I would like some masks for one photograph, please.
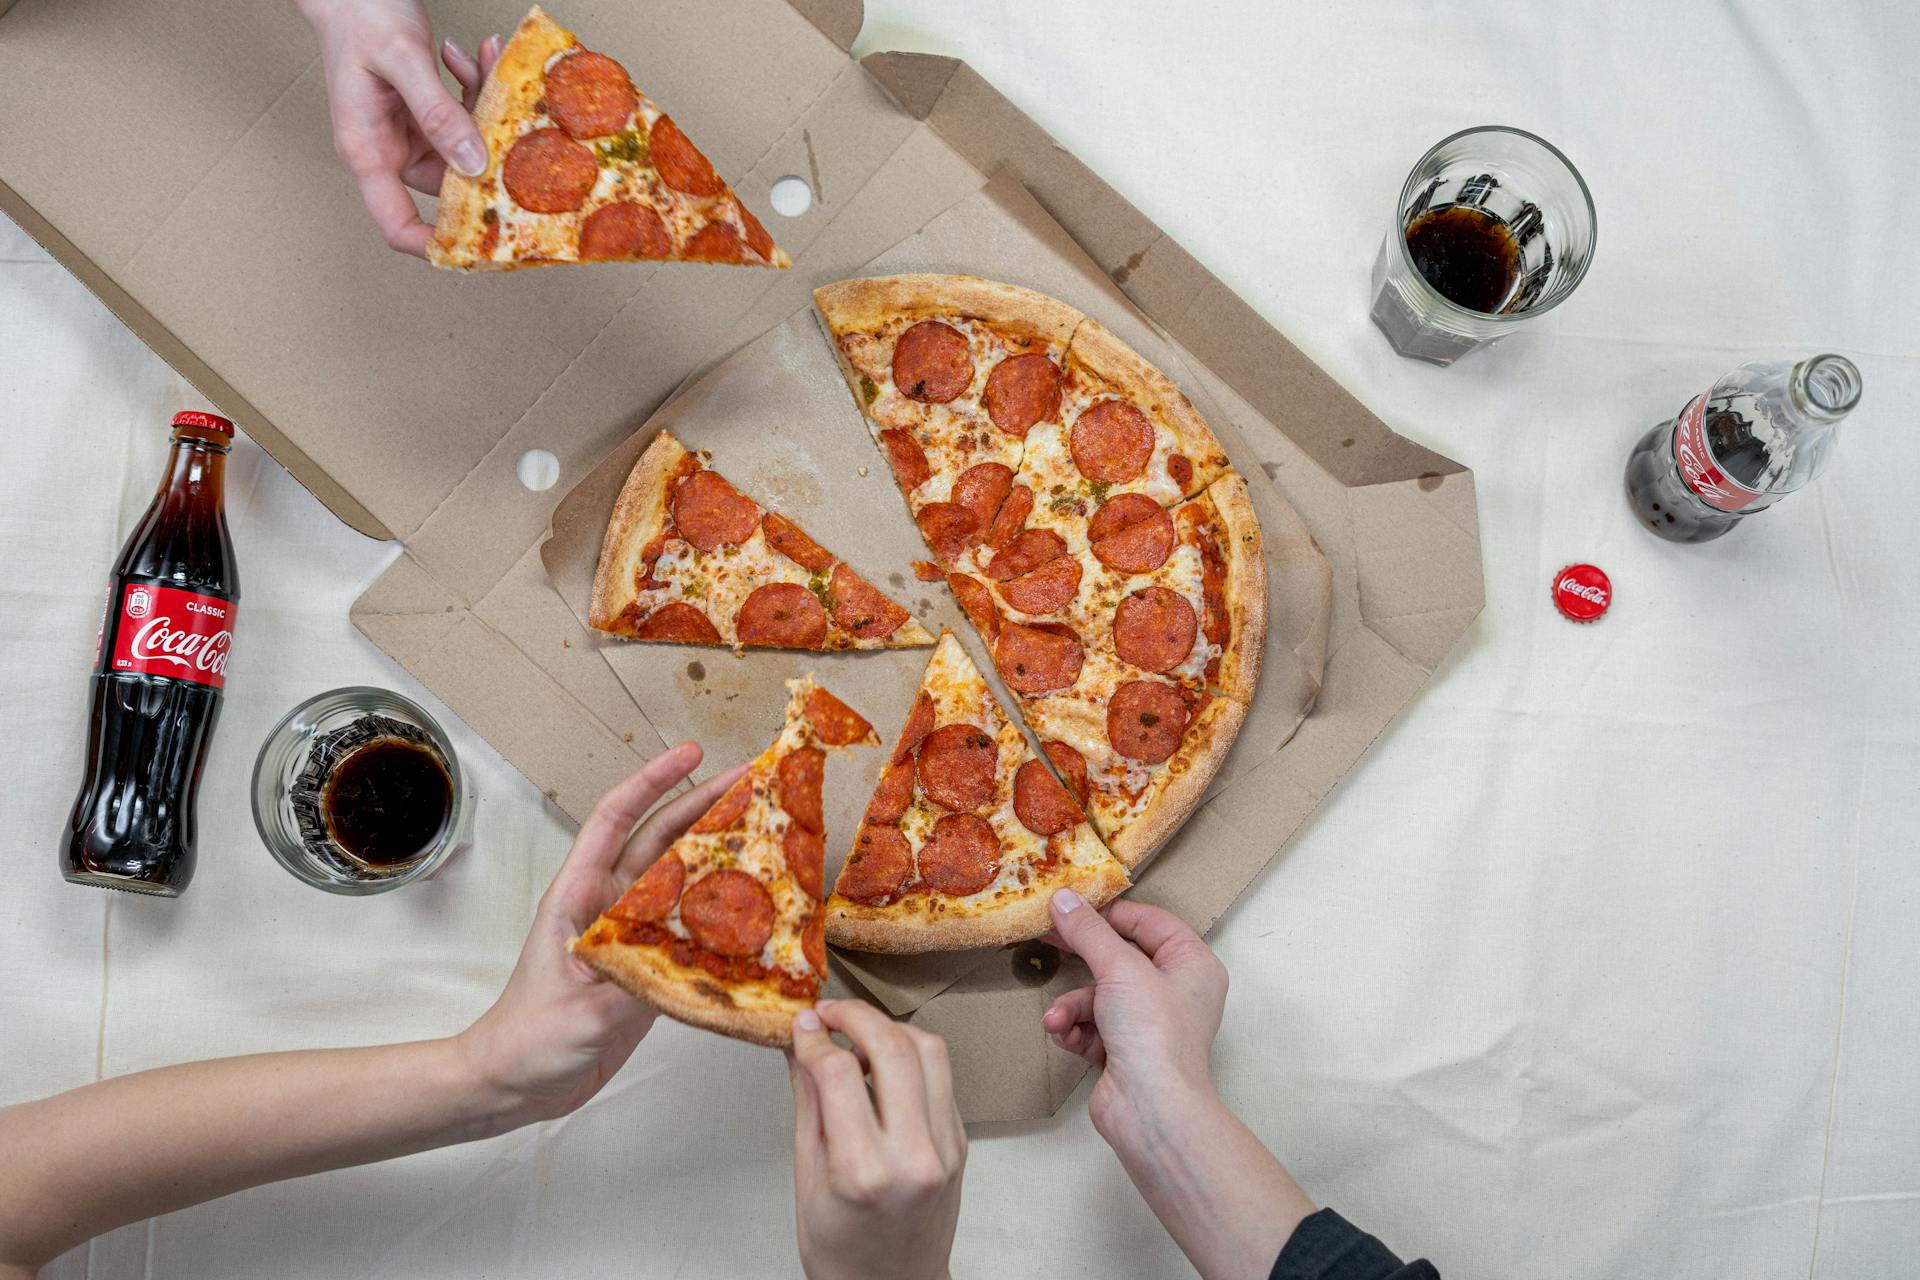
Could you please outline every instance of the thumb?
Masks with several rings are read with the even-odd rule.
[[[471,178],[486,171],[487,151],[476,125],[460,101],[449,92],[425,43],[401,43],[376,67],[403,100],[424,136],[446,163]]]
[[[1049,901],[1049,908],[1059,936],[1066,949],[1079,956],[1089,967],[1098,981],[1116,977],[1127,966],[1146,961],[1145,957],[1117,933],[1105,918],[1089,906],[1081,895],[1069,888],[1055,891]]]

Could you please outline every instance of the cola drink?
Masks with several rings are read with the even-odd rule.
[[[1697,543],[1720,537],[1745,518],[1763,510],[1816,477],[1831,459],[1835,427],[1858,403],[1862,382],[1857,368],[1844,357],[1828,354],[1801,361],[1761,361],[1739,366],[1687,404],[1677,417],[1654,427],[1638,441],[1628,461],[1625,479],[1629,500],[1641,524],[1670,541]]]
[[[170,460],[154,500],[130,534],[112,570],[92,680],[92,710],[81,786],[62,857],[62,872],[69,882],[177,897],[195,872],[195,804],[205,758],[218,719],[239,594],[236,565],[224,509],[224,466],[233,435],[232,422],[211,413],[183,412],[174,416]]]

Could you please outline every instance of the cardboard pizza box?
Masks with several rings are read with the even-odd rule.
[[[461,277],[395,259],[368,227],[356,192],[332,151],[316,42],[293,7],[228,0],[0,1],[0,207],[352,527],[405,549],[354,608],[354,622],[576,819],[663,738],[551,581],[539,548],[558,503],[684,386],[804,310],[813,286],[860,270],[976,195],[1026,222],[1079,272],[1103,275],[1188,366],[1167,370],[1226,420],[1322,551],[1332,577],[1318,697],[1283,748],[1269,751],[1195,814],[1184,837],[1219,853],[1146,873],[1141,888],[1202,926],[1213,922],[1421,685],[1482,606],[1472,475],[1387,429],[1204,268],[961,62],[919,54],[848,55],[862,16],[858,0],[656,0],[646,5],[580,0],[555,17],[625,62],[638,84],[676,116],[796,260],[790,274],[722,267],[632,265]],[[954,1040],[962,1108],[974,1120],[1034,1118],[1054,1111],[1083,1071],[1032,1031],[1058,958],[1030,950],[992,963],[970,956],[913,1015]],[[518,22],[521,0],[430,4],[437,30],[468,45]],[[770,215],[769,185],[790,174],[809,183],[813,206],[795,219]],[[720,739],[743,731],[723,695],[707,725]],[[548,454],[559,483],[539,491],[521,483]],[[901,974],[901,998],[917,998],[940,979]],[[113,85],[109,94],[47,94],[46,85]],[[831,429],[861,438],[849,406]]]

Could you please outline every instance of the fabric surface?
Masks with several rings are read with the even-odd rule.
[[[1269,1280],[1440,1280],[1430,1263],[1420,1260],[1405,1264],[1377,1238],[1353,1226],[1332,1209],[1321,1209],[1302,1220],[1284,1245],[1271,1270]]]
[[[1920,8],[1891,4],[1601,5],[1544,11],[1509,0],[1402,5],[872,0],[859,52],[902,46],[962,55],[1400,431],[1472,466],[1478,478],[1488,609],[1447,664],[1214,933],[1234,983],[1214,1061],[1221,1091],[1321,1203],[1448,1276],[1852,1277],[1902,1275],[1920,1242],[1920,1011],[1908,989],[1920,965],[1920,850],[1910,823],[1920,766],[1912,477],[1920,473],[1920,309],[1906,236],[1920,103],[1911,90]],[[11,225],[0,225],[0,543],[7,551],[0,818],[9,846],[0,938],[0,1103],[184,1058],[450,1033],[496,993],[571,832],[534,788],[456,721],[447,726],[478,787],[477,849],[437,881],[366,901],[329,897],[295,883],[259,847],[246,799],[253,752],[280,713],[322,688],[372,682],[443,708],[350,628],[347,605],[397,552],[351,533],[247,440],[234,450],[228,495],[244,590],[238,648],[202,797],[202,870],[186,898],[162,903],[64,886],[54,859],[77,781],[93,638],[105,569],[160,473],[168,415],[197,397]],[[794,1275],[788,1082],[779,1056],[663,1022],[600,1099],[573,1117],[475,1145],[271,1187],[118,1232],[56,1263],[58,1278],[561,1277],[618,1248],[630,1277]],[[1493,120],[1544,134],[1583,169],[1600,211],[1596,264],[1576,296],[1532,330],[1444,371],[1396,359],[1367,321],[1367,272],[1405,171],[1441,135]],[[1630,441],[1741,360],[1821,350],[1855,357],[1866,389],[1827,476],[1714,545],[1670,547],[1633,526],[1620,487]],[[1083,1089],[1052,1120],[975,1132],[954,1275],[1182,1275],[1186,1266],[1088,1124]],[[1598,625],[1569,625],[1547,603],[1553,572],[1578,559],[1607,568],[1618,600]],[[485,31],[448,19],[445,33],[470,44]]]

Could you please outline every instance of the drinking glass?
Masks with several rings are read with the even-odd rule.
[[[1578,286],[1592,258],[1596,235],[1595,208],[1582,176],[1559,150],[1530,132],[1502,126],[1484,126],[1458,132],[1440,141],[1418,161],[1406,180],[1372,272],[1372,318],[1399,354],[1444,366],[1554,308]],[[1441,295],[1419,271],[1407,246],[1407,230],[1420,215],[1457,205],[1478,209],[1501,219],[1521,251],[1518,280],[1497,312],[1470,310]]]

